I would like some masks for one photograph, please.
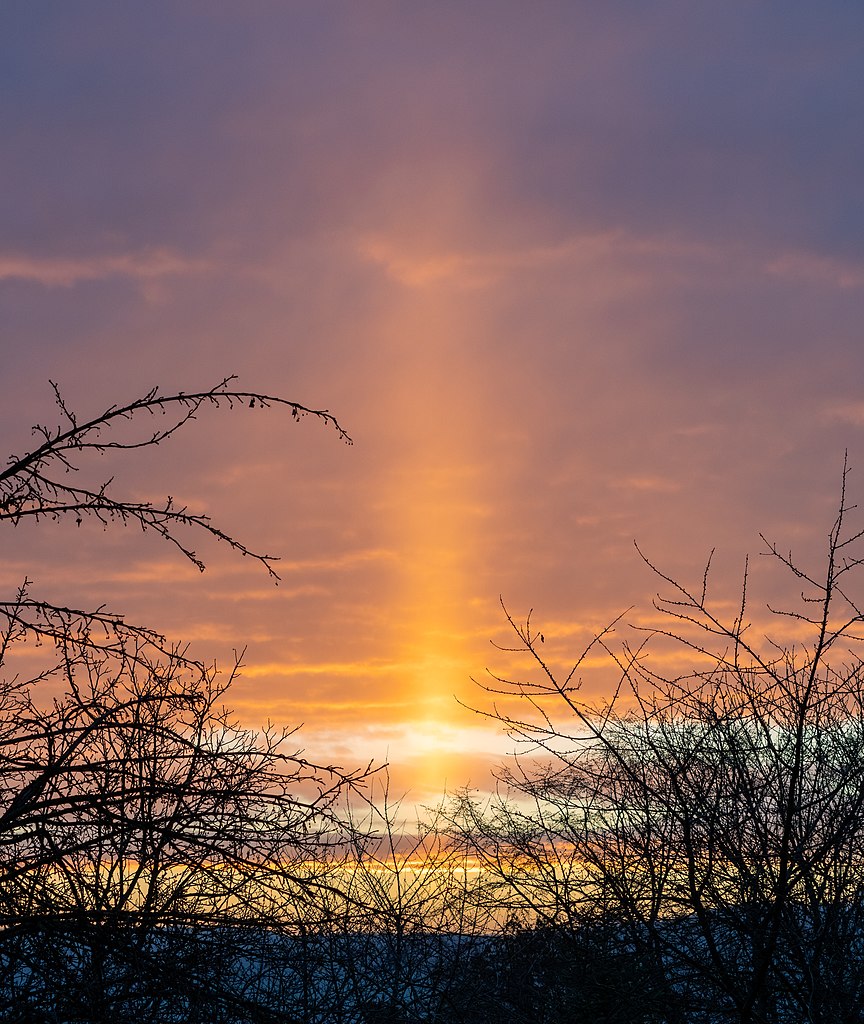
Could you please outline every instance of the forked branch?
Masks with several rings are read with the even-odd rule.
[[[82,422],[68,406],[55,382],[51,382],[61,421],[54,427],[36,423],[32,432],[41,440],[37,447],[22,456],[12,456],[0,474],[0,522],[7,521],[15,525],[25,520],[74,518],[78,525],[86,518],[94,518],[103,523],[136,523],[146,532],[154,532],[173,545],[202,572],[206,565],[182,535],[186,528],[204,532],[243,556],[259,561],[274,580],[280,579],[272,566],[277,557],[250,550],[245,544],[215,526],[207,515],[193,512],[170,496],[160,501],[133,501],[112,493],[113,478],[94,486],[73,485],[68,476],[79,471],[83,453],[146,448],[163,443],[196,417],[202,407],[229,408],[267,408],[275,406],[287,408],[295,421],[310,415],[333,427],[341,439],[350,445],[352,439],[328,410],[313,410],[296,402],[268,394],[236,389],[234,376],[228,376],[211,388],[199,392],[162,394],[156,387],[126,405],[112,405],[99,415]],[[125,423],[133,423],[129,436],[118,436],[115,431]],[[164,419],[154,426],[156,416]]]

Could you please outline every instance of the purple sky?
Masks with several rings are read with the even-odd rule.
[[[141,497],[173,493],[249,543],[284,556],[282,585],[206,546],[207,575],[183,567],[165,546],[130,533],[53,528],[7,533],[0,555],[0,578],[7,590],[29,572],[43,593],[111,604],[222,660],[247,643],[247,671],[233,697],[245,721],[303,722],[307,750],[345,763],[390,757],[398,781],[419,797],[483,778],[486,756],[506,744],[452,699],[482,700],[468,677],[509,665],[487,642],[503,639],[499,593],[518,617],[533,606],[555,660],[577,650],[583,632],[633,604],[632,621],[646,621],[655,584],[633,550],[634,538],[659,565],[692,580],[716,545],[720,591],[729,593],[760,530],[808,556],[823,543],[836,505],[844,448],[850,449],[852,497],[864,500],[864,6],[847,3],[408,3],[6,2],[0,11],[0,308],[3,354],[0,419],[9,452],[27,448],[31,423],[53,419],[49,376],[83,414],[151,388],[194,390],[236,372],[242,385],[332,409],[356,440],[351,448],[310,420],[298,426],[279,413],[204,417],[168,450],[92,470]]]

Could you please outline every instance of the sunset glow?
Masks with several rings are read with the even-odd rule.
[[[2,13],[4,154],[0,280],[3,328],[0,420],[8,453],[32,447],[31,425],[55,420],[50,378],[83,418],[157,386],[189,391],[237,373],[242,386],[332,411],[354,444],[309,417],[296,424],[283,409],[207,412],[156,451],[93,457],[88,483],[108,480],[134,499],[172,495],[257,551],[280,556],[278,587],[255,562],[196,538],[204,575],[167,546],[130,528],[44,523],[5,532],[0,579],[8,592],[30,577],[36,592],[77,607],[103,605],[160,630],[226,670],[242,651],[243,670],[230,695],[242,723],[301,725],[296,745],[326,764],[391,763],[392,789],[421,805],[468,784],[486,790],[513,744],[481,712],[494,699],[473,682],[531,670],[515,653],[501,601],[518,623],[531,611],[551,669],[566,673],[594,633],[628,608],[613,641],[659,620],[651,598],[660,585],[633,545],[669,574],[698,586],[711,549],[716,606],[733,614],[748,551],[756,626],[777,586],[758,534],[818,561],[837,506],[844,451],[849,449],[851,499],[864,504],[864,153],[861,141],[864,10],[857,5],[693,4],[260,4],[12,4]],[[608,695],[615,671],[593,651],[580,672],[586,698]]]

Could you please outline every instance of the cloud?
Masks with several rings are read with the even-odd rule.
[[[398,673],[403,674],[417,667],[409,662],[400,663],[380,660],[364,661],[317,661],[293,663],[285,662],[250,663],[243,666],[243,676],[250,678],[267,678],[319,676],[344,678],[351,677],[391,676]],[[339,706],[338,702],[331,705],[328,701],[328,706]],[[356,704],[352,701],[351,706],[356,708]]]
[[[552,244],[531,244],[493,248],[438,248],[404,241],[398,235],[365,237],[357,241],[357,251],[362,258],[382,268],[391,279],[408,288],[423,288],[442,283],[468,290],[492,287],[507,277],[528,272],[538,273],[561,266],[598,271],[627,260],[633,267],[641,263],[642,273],[638,278],[631,274],[630,281],[647,283],[648,278],[661,269],[659,259],[691,261],[695,258],[716,260],[724,254],[704,244],[669,238],[661,235],[641,237],[619,229],[605,231],[575,234]],[[624,284],[620,272],[616,277],[616,287],[620,290]]]
[[[317,558],[301,560],[278,560],[275,564],[280,575],[296,572],[339,572],[372,563],[390,563],[397,559],[397,553],[390,549],[361,549],[346,552],[341,555],[330,558]]]
[[[864,401],[855,401],[839,402],[833,401],[826,404],[824,411],[825,419],[837,421],[857,427],[864,427]]]
[[[118,277],[148,283],[158,279],[208,273],[213,270],[213,264],[207,260],[186,257],[168,248],[153,248],[134,252],[83,257],[36,257],[12,253],[0,254],[0,281],[29,281],[51,288],[61,287],[68,288],[85,281],[105,280]]]
[[[784,252],[769,260],[765,265],[765,272],[776,277],[844,290],[864,288],[864,263],[799,250]]]
[[[621,489],[635,491],[674,492],[681,490],[681,483],[668,477],[652,476],[630,476],[613,482],[612,486]]]
[[[463,291],[489,290],[516,276],[551,274],[558,268],[571,270],[582,284],[589,279],[594,290],[604,277],[609,279],[608,297],[621,297],[625,292],[647,288],[661,282],[673,285],[711,272],[718,277],[767,277],[795,283],[803,282],[830,289],[851,290],[864,288],[864,263],[803,248],[779,250],[764,242],[747,246],[735,241],[709,241],[680,233],[640,233],[617,228],[604,231],[576,233],[554,243],[465,247],[423,244],[394,234],[362,237],[355,244],[359,258],[382,269],[388,278],[409,289],[421,290],[444,285]]]

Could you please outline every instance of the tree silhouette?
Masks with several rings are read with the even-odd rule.
[[[864,669],[860,651],[864,615],[853,590],[864,562],[862,529],[849,525],[854,510],[846,496],[848,470],[844,467],[840,507],[827,539],[824,568],[817,574],[766,541],[766,554],[786,568],[801,591],[797,605],[770,609],[776,622],[794,627],[793,639],[759,633],[750,620],[749,571],[745,574],[737,610],[729,617],[709,599],[710,562],[696,587],[686,587],[647,562],[667,592],[654,603],[666,622],[615,648],[611,628],[592,637],[568,674],[560,679],[545,659],[544,639],[534,625],[508,617],[519,648],[538,670],[525,681],[494,677],[484,687],[498,699],[516,697],[524,714],[506,701],[487,713],[533,752],[517,758],[502,775],[510,793],[483,808],[466,796],[453,811],[454,827],[498,877],[498,897],[522,908],[536,924],[575,935],[603,924],[623,955],[636,957],[653,996],[638,1018],[714,1022],[859,1021],[864,1013]],[[579,689],[589,653],[605,652],[618,672],[618,689],[605,704],[585,701]],[[658,647],[691,656],[693,669],[672,675],[650,653]]]
[[[289,1020],[278,978],[263,978],[259,963],[271,935],[291,935],[302,915],[305,927],[314,926],[322,892],[333,886],[333,877],[322,870],[328,847],[346,842],[339,806],[344,791],[360,786],[365,774],[307,762],[292,746],[291,730],[243,730],[222,703],[240,663],[224,679],[162,635],[103,608],[75,608],[32,597],[32,583],[28,579],[0,605],[0,1006],[6,1020]],[[0,522],[97,519],[105,525],[133,523],[165,540],[201,570],[205,566],[190,543],[195,531],[214,537],[235,553],[253,558],[276,580],[273,556],[258,553],[170,497],[158,502],[130,500],[116,493],[111,479],[95,485],[77,482],[88,456],[162,445],[206,408],[285,407],[295,419],[314,416],[351,441],[333,416],[280,398],[236,389],[233,377],[195,394],[151,392],[85,420],[73,414],[54,385],[60,424],[33,428],[40,444],[23,456],[12,456],[0,477]]]

